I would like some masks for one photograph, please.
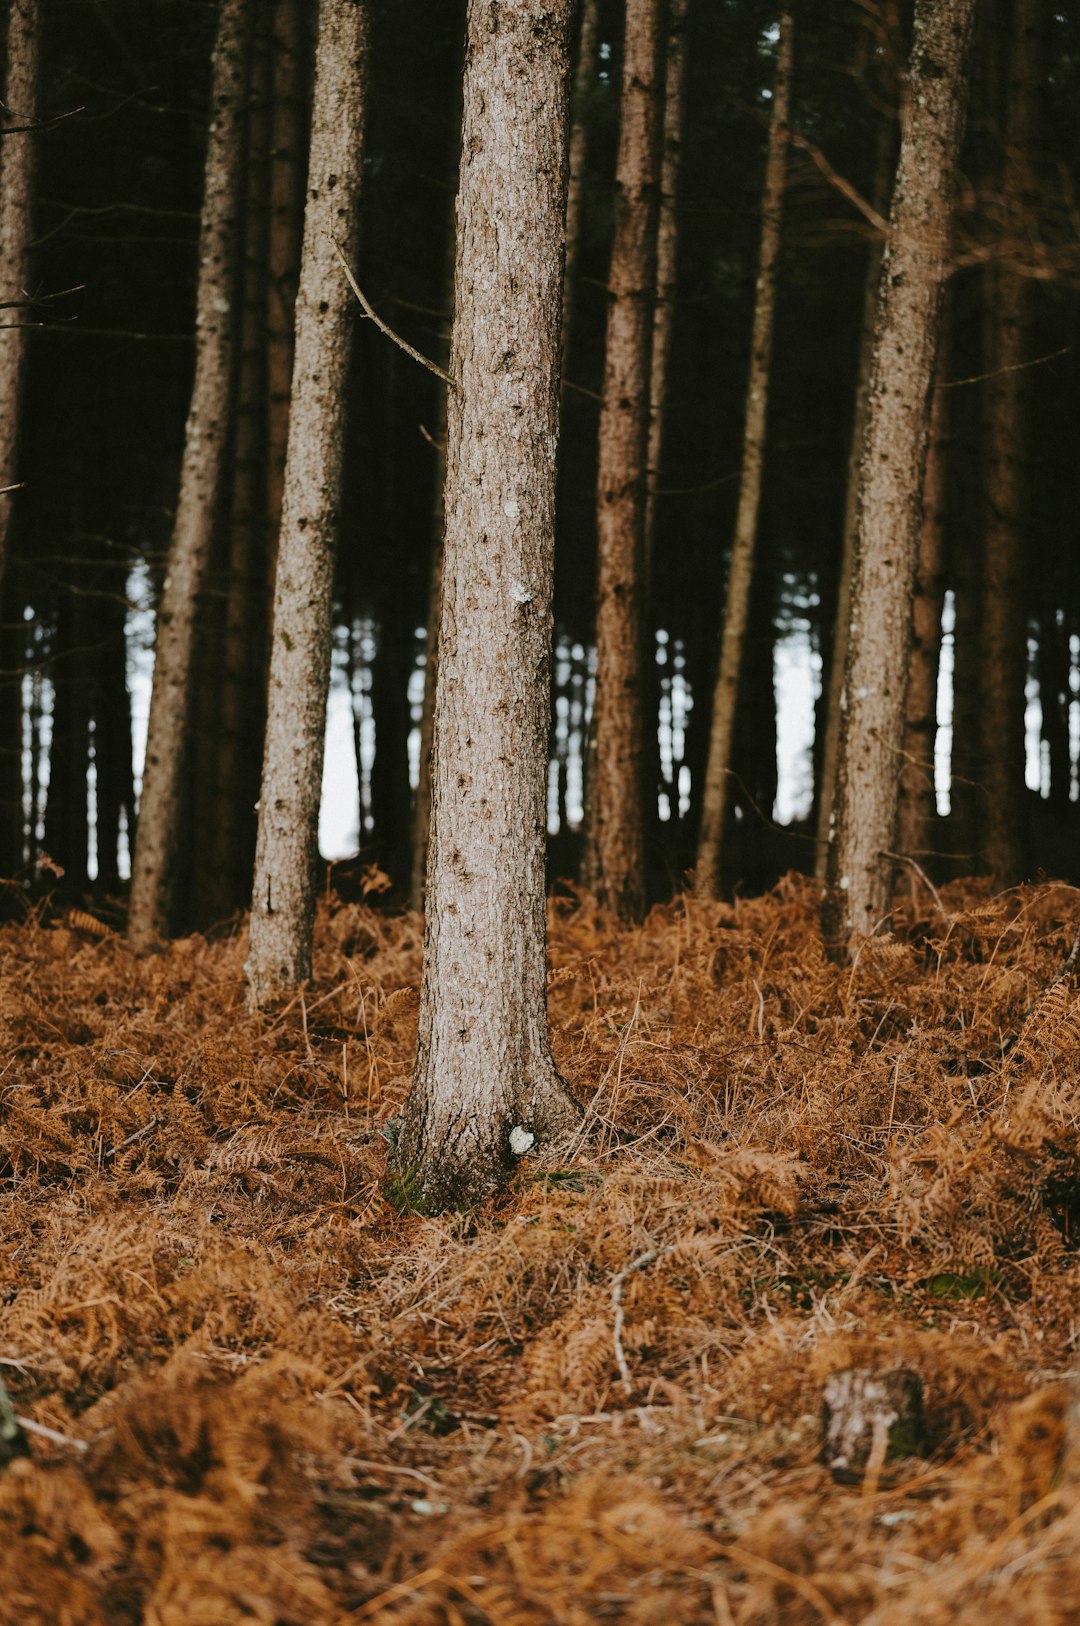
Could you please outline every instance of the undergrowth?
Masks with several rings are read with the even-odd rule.
[[[1,1373],[19,1415],[56,1432],[0,1472],[0,1617],[25,1626],[320,1626],[324,1623],[770,1623],[1074,1622],[1080,1587],[1080,1472],[1065,1446],[1080,1297],[1080,994],[1059,972],[1074,938],[1080,894],[1052,884],[996,896],[957,887],[842,969],[823,956],[810,884],[789,879],[767,897],[720,906],[680,898],[633,931],[611,931],[579,897],[552,904],[550,1000],[556,1061],[586,1110],[577,1143],[522,1161],[503,1200],[479,1215],[425,1216],[391,1160],[414,1050],[421,941],[418,920],[345,905],[321,917],[313,987],[274,1014],[250,1017],[244,1005],[244,940],[187,939],[138,961],[118,937],[45,912],[0,931]],[[822,1386],[840,1368],[904,1366],[922,1379],[924,1453],[843,1485],[820,1463]]]

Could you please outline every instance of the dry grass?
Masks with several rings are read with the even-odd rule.
[[[1080,997],[1071,981],[1052,982],[1073,941],[1079,894],[1051,885],[993,898],[958,889],[844,970],[824,960],[809,886],[789,880],[768,897],[724,907],[680,899],[628,934],[605,930],[586,901],[553,906],[551,1000],[557,1059],[587,1107],[586,1131],[572,1156],[526,1162],[502,1204],[476,1217],[425,1218],[393,1207],[389,1140],[406,1091],[415,1033],[420,948],[417,921],[346,906],[321,919],[314,988],[272,1019],[244,1012],[241,942],[183,941],[142,962],[79,916],[0,930],[1,1370],[18,1410],[88,1449],[33,1440],[33,1456],[0,1472],[0,1614],[22,1626],[319,1626],[324,1623],[643,1623],[978,1622],[978,1626],[1075,1621],[1080,1587],[1080,1477],[1063,1448],[1080,1299]],[[911,1367],[924,1380],[929,1450],[849,1486],[817,1462],[824,1378],[849,1364]]]

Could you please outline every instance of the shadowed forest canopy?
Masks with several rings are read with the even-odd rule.
[[[133,713],[138,766],[148,693],[153,610],[171,532],[192,373],[196,257],[216,7],[193,0],[43,0],[29,287],[10,319],[28,325],[15,482],[0,632],[0,873],[29,881],[45,853],[71,892],[116,897],[131,866]],[[927,818],[912,856],[932,878],[983,871],[1075,874],[1080,592],[1076,566],[1077,228],[1072,202],[1080,32],[1068,8],[1034,5],[1033,83],[1015,85],[1014,6],[980,6],[940,376],[947,395],[941,566],[929,587],[941,725],[919,749]],[[732,757],[723,884],[755,890],[789,867],[812,870],[867,276],[891,182],[909,27],[906,7],[826,0],[798,17],[758,543]],[[666,896],[693,864],[739,475],[778,12],[752,0],[691,2],[686,9],[686,84],[675,210],[677,268],[646,615],[643,712],[648,895]],[[311,81],[313,7],[256,6],[249,72],[241,259],[253,362],[236,361],[230,461],[199,618],[198,676],[174,881],[178,929],[209,925],[244,907],[250,896],[281,429],[272,376],[275,337],[295,291]],[[366,321],[359,321],[352,360],[335,610],[332,776],[338,829],[407,896],[413,856],[426,627],[430,624],[443,432],[441,384]],[[596,460],[617,143],[623,7],[598,0],[594,59],[574,71],[584,164],[560,450],[549,816],[551,874],[575,876],[580,857],[596,580]],[[427,357],[445,361],[465,8],[457,0],[375,1],[372,18],[357,280],[379,315]],[[992,619],[983,573],[999,395],[1002,284],[1020,282],[1013,407],[1019,496],[1008,516],[1022,578],[1007,578],[1011,690],[991,694],[978,676]],[[1020,811],[1005,858],[987,836],[999,740]],[[223,712],[221,697],[240,672],[240,701]]]

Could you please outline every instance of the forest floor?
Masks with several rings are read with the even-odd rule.
[[[1061,972],[1080,920],[1080,892],[1050,883],[1000,895],[955,886],[843,969],[823,957],[811,884],[789,878],[767,897],[717,906],[680,898],[631,931],[605,930],[588,902],[567,896],[552,903],[550,994],[556,1059],[588,1111],[577,1147],[523,1162],[503,1200],[477,1216],[404,1212],[390,1149],[414,1051],[421,944],[418,919],[351,904],[321,912],[313,987],[274,1015],[245,1011],[242,936],[184,939],[143,960],[88,916],[41,909],[0,931],[0,1370],[17,1413],[53,1431],[0,1471],[0,1619],[15,1626],[344,1626],[350,1623],[817,1623],[1076,1623],[1080,1596],[1080,1465],[1064,1446],[1080,1327],[1080,993]],[[853,1368],[914,1373],[925,1413],[917,1452],[835,1474],[821,1458],[823,1393],[830,1374]]]

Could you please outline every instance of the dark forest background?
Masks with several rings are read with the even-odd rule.
[[[192,371],[195,268],[215,6],[200,0],[46,0],[31,306],[16,317],[31,324],[17,504],[0,628],[0,875],[30,884],[47,854],[50,885],[119,898],[134,819],[131,688],[134,588],[156,591],[170,535]],[[983,7],[948,324],[949,420],[945,581],[956,610],[952,812],[938,821],[924,867],[937,878],[978,871],[978,768],[964,754],[977,729],[978,553],[985,508],[986,265],[1005,252],[1022,262],[1032,281],[1024,390],[1027,417],[1024,616],[1042,716],[1042,789],[1028,793],[1025,868],[1080,879],[1077,788],[1080,699],[1079,219],[1072,196],[1080,159],[1080,15],[1046,7],[1037,179],[1021,244],[1002,242],[995,184],[1002,156],[998,6]],[[790,151],[760,547],[735,754],[734,838],[726,850],[730,884],[757,891],[788,868],[814,869],[814,816],[783,830],[772,822],[777,779],[774,647],[793,620],[801,620],[828,676],[871,229],[849,194],[872,198],[882,124],[893,124],[906,18],[845,0],[800,7],[793,144]],[[648,836],[651,885],[662,896],[691,866],[738,477],[777,8],[747,0],[698,0],[690,5],[687,108],[678,219],[678,286],[649,610],[665,661],[656,670],[658,816]],[[412,832],[409,752],[438,524],[440,384],[364,321],[355,342],[337,604],[338,654],[375,751],[362,753],[361,863],[376,862],[407,895]],[[423,353],[442,361],[448,328],[449,256],[460,112],[461,0],[375,0],[359,278],[378,313]],[[598,58],[582,114],[588,123],[586,197],[564,389],[557,574],[552,874],[576,873],[578,787],[595,583],[596,444],[619,94],[621,5],[603,0]],[[181,863],[187,927],[206,927],[247,904],[261,745],[261,684],[245,685],[245,714],[226,768],[218,745],[233,511],[222,511],[216,563],[202,616],[199,693]],[[267,598],[253,571],[248,671],[261,671]],[[238,847],[221,850],[222,797],[241,809]],[[684,729],[668,727],[674,692],[694,697]],[[299,50],[310,53],[314,7],[302,9]]]

